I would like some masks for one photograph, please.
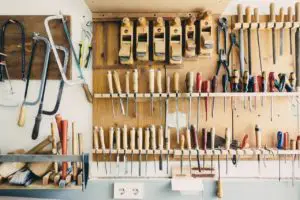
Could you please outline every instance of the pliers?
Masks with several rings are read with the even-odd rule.
[[[230,41],[231,43],[229,48],[227,60],[228,62],[228,67],[230,63],[229,64],[230,56],[231,52],[234,46],[236,46],[239,50],[240,48],[240,47],[238,43],[236,38],[236,34],[234,33],[230,33]],[[244,59],[245,64],[247,64],[247,62],[245,58]]]
[[[224,49],[220,49],[219,53],[218,51],[219,56],[219,60],[217,62],[218,66],[217,67],[216,76],[218,76],[220,68],[221,68],[221,65],[223,65],[225,69],[228,76],[230,82],[230,74],[231,76],[230,71],[228,65],[228,60],[226,58],[226,53]]]

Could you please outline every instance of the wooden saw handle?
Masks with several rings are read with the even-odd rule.
[[[85,93],[87,99],[89,103],[92,103],[93,101],[93,96],[90,90],[89,89],[88,84],[84,83],[83,82],[82,87]]]
[[[26,112],[25,105],[23,104],[20,109],[20,111],[18,121],[18,126],[20,127],[24,127],[25,122],[25,118]]]

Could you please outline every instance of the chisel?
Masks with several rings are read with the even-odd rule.
[[[158,130],[158,147],[160,151],[159,164],[159,170],[162,171],[163,169],[163,160],[162,156],[163,158],[162,154],[164,143],[164,133],[163,126],[160,126]]]
[[[180,142],[181,154],[181,162],[180,163],[181,175],[183,175],[183,163],[184,151],[185,137],[183,133],[180,138]]]
[[[145,157],[145,163],[146,161],[145,166],[145,176],[147,176],[148,164],[148,153],[150,144],[149,140],[150,142],[150,132],[148,127],[146,128],[145,128],[144,143],[145,146],[144,147],[146,152]]]
[[[167,95],[165,101],[165,139],[166,141],[168,136],[167,133],[169,127],[168,126],[168,115],[169,103],[170,87],[170,78],[168,75],[166,78],[166,93]]]
[[[106,150],[104,136],[104,131],[102,127],[100,127],[99,130],[99,135],[101,147],[102,151],[103,159],[105,163],[105,170],[106,176],[108,172],[107,171],[107,167],[106,156],[106,152],[105,152]]]
[[[228,89],[227,91],[229,80],[229,78],[227,74],[224,74],[222,77],[222,86],[224,95],[226,93],[227,93]],[[226,97],[224,96],[224,114],[226,111]]]
[[[259,35],[260,31],[259,16],[259,10],[260,9],[256,8],[254,10],[254,22],[258,24],[257,31],[256,29],[257,37],[257,41],[258,51],[260,64],[260,68],[261,74],[263,70],[262,59],[261,53],[260,40],[260,33]]]
[[[259,149],[257,150],[261,149],[262,145],[261,138],[261,133],[262,135],[260,127],[257,125],[255,127],[256,146],[256,149]],[[257,155],[258,167],[258,172],[260,175],[260,154]]]
[[[215,128],[213,128],[215,127],[211,128],[211,148],[212,152],[211,159],[211,175],[213,171],[213,164],[214,166],[213,162],[213,158],[215,146]]]
[[[189,164],[190,174],[192,174],[192,170],[191,159],[191,135],[190,130],[188,127],[186,130],[186,138],[187,148],[189,152]]]
[[[217,197],[221,199],[222,197],[223,199],[223,190],[221,181],[220,166],[220,157],[218,154],[218,174],[217,189]]]
[[[284,28],[283,26],[280,30],[280,56],[284,55],[283,54],[283,47],[284,43],[283,45],[284,39]],[[280,13],[279,17],[280,19],[279,21],[283,23],[284,23],[284,9],[282,6],[280,9]]]
[[[189,129],[191,124],[191,120],[192,104],[192,96],[194,84],[194,73],[192,72],[188,72],[186,75],[186,85],[189,95],[189,106],[188,121],[188,127]]]
[[[138,108],[137,107],[137,101],[138,85],[138,71],[139,70],[135,69],[133,71],[133,89],[134,97],[135,113],[135,117],[137,117]]]
[[[157,147],[156,144],[156,129],[154,125],[151,125],[150,128],[150,134],[151,148],[153,152],[153,157],[154,171],[156,174],[156,160],[155,151]]]
[[[153,109],[154,111],[153,103],[154,105],[153,101],[154,87],[155,87],[154,83],[155,75],[154,69],[149,69],[149,89],[151,101],[151,108],[150,113],[151,111],[151,116],[153,116]]]
[[[249,7],[246,7],[246,23],[249,23],[249,28],[247,29],[248,43],[248,64],[249,74],[252,75],[252,50],[251,46],[252,42],[251,35],[252,30],[251,25],[251,7],[247,6]]]
[[[110,156],[109,154],[110,160],[110,167],[109,165],[110,171],[110,175],[112,172],[112,153],[114,142],[114,128],[112,127],[110,127],[109,132],[109,147],[110,153],[109,151]]]
[[[99,151],[99,141],[98,132],[98,128],[99,127],[95,126],[93,132],[93,139],[94,147],[96,155],[97,167],[97,172],[99,168],[99,159],[98,155]]]
[[[212,93],[215,93],[217,88],[217,76],[214,76],[211,82],[211,89]],[[214,117],[214,113],[215,101],[215,97],[213,97],[212,102],[212,119]]]
[[[290,51],[290,55],[294,54],[293,53],[293,47],[292,40],[293,42],[292,37],[292,25],[289,29],[289,41],[290,49],[289,47]],[[293,21],[293,11],[292,7],[288,7],[288,22],[292,23]]]
[[[128,141],[128,134],[127,136],[128,132],[127,125],[124,125],[122,129],[122,144],[124,152],[124,156],[123,158],[125,169],[125,174],[129,173],[128,172],[128,166],[127,157]]]
[[[227,150],[228,152],[226,155],[226,174],[228,174],[228,155],[229,151],[231,142],[231,135],[230,130],[231,129],[227,128],[225,130],[225,150]]]
[[[135,128],[131,128],[130,133],[130,142],[131,158],[131,177],[133,173],[133,160],[134,156],[135,144],[136,143],[135,138],[135,133],[136,135],[135,130]]]
[[[125,76],[125,84],[126,100],[126,115],[128,118],[128,110],[129,102],[130,86],[130,72],[128,71],[126,71]]]
[[[265,93],[267,92],[267,86],[268,88],[267,81],[267,75],[265,71],[263,71],[262,74],[262,92]],[[265,99],[263,95],[261,98],[261,106],[264,106],[264,99]]]
[[[253,76],[252,79],[253,77],[253,91],[251,92],[257,93],[258,91],[258,89],[257,76]],[[254,107],[256,111],[257,108],[257,98],[255,95],[254,100]]]
[[[278,150],[283,148],[283,143],[284,141],[283,134],[280,130],[277,134],[277,148]],[[281,180],[281,164],[280,162],[281,158],[280,154],[278,154],[278,158],[279,170],[279,183]]]
[[[205,168],[205,156],[207,152],[207,132],[206,128],[203,128],[202,131],[202,141],[204,153],[203,156],[203,168]]]
[[[125,112],[123,102],[121,96],[122,91],[121,88],[119,76],[119,73],[118,72],[114,70],[113,73],[113,78],[117,92],[119,97],[120,103],[120,108],[123,115],[125,115]]]
[[[107,72],[107,76],[109,91],[111,100],[112,108],[113,117],[115,117],[115,113],[114,106],[113,96],[112,96],[114,92],[113,89],[112,75],[111,71],[109,71]]]
[[[233,70],[232,75],[232,92],[238,92],[239,90],[239,79],[240,79],[238,70]],[[236,110],[236,104],[234,96],[233,99],[233,109]]]
[[[174,72],[173,76],[174,86],[174,90],[176,94],[176,129],[177,141],[177,145],[179,142],[179,110],[178,106],[179,107],[178,103],[179,83],[179,74],[178,72]]]
[[[197,133],[198,133],[195,129],[195,128],[192,124],[191,127],[191,133],[193,138],[194,148],[195,148],[197,153],[197,157],[198,171],[201,172],[200,159],[200,157],[199,146]]]
[[[269,21],[274,24],[272,28],[272,44],[273,60],[273,64],[276,64],[276,32],[275,34],[276,29],[275,29],[276,27],[275,22],[276,24],[275,9],[275,3],[271,3],[270,6],[270,19]]]
[[[200,98],[201,94],[202,78],[202,73],[200,73],[198,72],[196,76],[196,91],[198,92],[197,105],[197,126],[196,135],[198,131],[199,133],[199,129],[200,117],[201,111]]]
[[[244,33],[242,28],[240,28],[239,31],[239,48],[240,52],[239,50],[240,56],[239,54],[240,70],[240,76],[241,78],[244,72],[244,59],[243,61],[244,57]],[[239,23],[243,23],[243,8],[242,4],[238,4],[237,10],[238,16],[238,21]]]
[[[249,73],[248,71],[244,71],[243,80],[243,92],[246,93],[248,92],[249,88]],[[246,98],[244,95],[244,109],[246,109]]]
[[[119,156],[121,148],[121,132],[120,128],[116,128],[115,136],[116,138],[116,142],[117,158],[116,157],[117,165],[117,174],[119,177],[120,165],[120,156]]]
[[[269,75],[268,79],[269,87],[270,92],[275,92],[275,76],[274,72],[270,72]],[[273,96],[271,96],[271,106],[270,104],[271,108],[270,113],[271,113],[271,117],[270,118],[272,122],[273,120]]]
[[[290,133],[286,132],[285,131],[284,136],[283,149],[285,150],[289,150],[289,134]],[[287,155],[285,153],[285,165],[287,160]]]
[[[159,105],[160,111],[160,116],[162,119],[163,115],[163,107],[162,103],[163,105],[162,98],[162,74],[160,69],[158,69],[157,72],[156,82],[157,86],[157,90],[159,94],[159,101],[160,107]]]
[[[210,90],[210,81],[203,81],[202,84],[202,92],[207,93],[209,94]],[[208,97],[205,97],[205,106],[206,118],[206,122],[208,119],[208,99],[209,101]]]
[[[170,140],[171,142],[170,137],[170,130],[168,127],[167,131],[167,135],[165,139],[165,144],[167,152],[166,156],[167,164],[167,174],[169,174],[169,161],[170,147]]]
[[[142,174],[141,169],[142,156],[141,152],[142,154],[143,142],[143,130],[142,128],[138,128],[137,140],[137,144],[139,153],[139,176],[143,175]]]

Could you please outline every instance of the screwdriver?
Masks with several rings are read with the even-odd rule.
[[[131,128],[130,133],[130,141],[131,157],[131,177],[133,173],[133,161],[135,146],[135,142],[136,144],[135,139],[135,133],[136,135],[135,130],[135,128]]]
[[[206,93],[209,93],[210,91],[210,81],[203,81],[202,84],[202,89],[203,89],[202,91]],[[205,97],[205,104],[206,118],[206,122],[208,119],[208,97]]]
[[[139,152],[139,175],[140,177],[142,173],[141,172],[141,168],[142,156],[141,152],[143,147],[143,130],[142,128],[138,128],[137,141],[138,148]]]
[[[160,69],[158,69],[157,72],[157,77],[156,81],[157,85],[157,89],[159,94],[160,114],[161,119],[163,115],[162,95],[162,74]]]
[[[289,29],[289,35],[290,51],[290,55],[294,54],[293,53],[292,37],[292,28],[293,30],[292,25]],[[293,21],[293,12],[292,7],[288,7],[288,22],[292,23]]]
[[[227,93],[228,89],[227,91],[228,86],[229,78],[227,74],[224,74],[222,77],[222,82],[223,92],[224,94]],[[226,98],[224,95],[224,114],[226,111]]]
[[[294,153],[292,156],[292,184],[294,187],[295,172],[295,165],[294,167],[295,163],[296,156]],[[292,139],[290,141],[290,149],[292,150],[296,150],[296,141]]]
[[[181,161],[180,165],[181,171],[181,175],[183,175],[183,161],[184,151],[185,137],[182,133],[181,135],[180,140],[181,155]]]
[[[290,149],[289,148],[289,134],[290,133],[286,132],[285,131],[284,136],[283,149],[286,150]],[[286,165],[287,156],[285,153],[285,163]]]
[[[154,125],[151,125],[150,128],[150,136],[151,144],[151,148],[153,151],[153,158],[154,170],[156,174],[156,162],[155,151],[157,147],[156,146],[156,129]]]
[[[189,106],[188,121],[188,128],[190,128],[191,115],[192,109],[192,96],[194,84],[194,73],[192,72],[188,72],[186,75],[186,85],[189,95]]]
[[[215,128],[213,128],[215,127],[211,128],[211,148],[212,152],[211,159],[211,174],[213,171],[213,158],[215,146]]]
[[[252,79],[253,77],[253,92],[256,93],[258,92],[258,89],[257,76],[253,76]],[[254,100],[254,107],[256,111],[257,108],[257,99],[255,95]],[[251,107],[251,104],[250,105]]]
[[[284,141],[283,134],[280,130],[277,134],[277,148],[278,150],[283,148],[283,143]],[[279,167],[279,183],[281,179],[281,165],[280,161],[281,157],[279,153],[278,155]]]
[[[230,130],[231,129],[227,128],[225,130],[225,150],[227,150],[229,152],[231,141],[231,137]],[[228,174],[228,152],[226,155],[226,174]]]
[[[121,132],[120,128],[116,128],[116,133],[115,131],[116,137],[116,142],[117,158],[117,174],[119,177],[120,166],[119,168],[120,159],[119,152],[121,148]]]
[[[191,129],[187,128],[186,131],[187,148],[189,152],[189,164],[190,174],[192,174],[191,157],[191,137],[190,133],[191,135],[190,130]]]
[[[121,96],[122,91],[121,88],[119,76],[119,73],[118,72],[114,70],[113,73],[113,78],[115,85],[119,98],[120,102],[120,106],[122,114],[125,115],[125,112],[122,99]]]
[[[219,198],[223,198],[223,190],[221,181],[220,168],[220,155],[218,155],[218,175],[219,173],[217,184],[217,197]]]
[[[109,132],[109,147],[110,153],[109,151],[110,156],[109,154],[110,158],[110,175],[112,172],[111,173],[112,165],[112,153],[114,141],[114,128],[112,127],[110,127]]]
[[[217,84],[217,76],[214,76],[211,82],[211,84],[212,92],[215,93],[216,92]],[[212,102],[212,119],[214,116],[214,111],[215,101],[215,97],[213,97]]]
[[[206,153],[207,149],[207,132],[206,128],[203,128],[202,131],[202,140],[204,153],[203,156],[203,168],[205,168],[205,156],[207,152]]]
[[[275,30],[276,32],[275,25],[276,20],[275,11],[275,3],[271,3],[270,6],[270,22],[274,24],[272,28],[272,43],[273,59],[273,64],[276,64],[276,35]]]
[[[274,72],[270,72],[269,75],[268,81],[269,81],[270,92],[275,92],[275,76]],[[271,121],[273,121],[273,98],[271,95]]]
[[[101,147],[103,155],[103,159],[105,163],[105,171],[107,175],[107,165],[106,158],[106,154],[105,149],[106,151],[104,136],[104,131],[102,127],[100,127],[99,130],[99,135]]]
[[[262,92],[265,93],[267,92],[267,76],[265,71],[263,71],[262,74]],[[261,100],[261,105],[264,106],[264,98],[262,95]]]
[[[162,171],[163,169],[163,160],[162,156],[163,158],[162,154],[164,143],[164,133],[163,126],[160,126],[158,130],[158,147],[160,151],[159,164],[159,170]]]
[[[124,158],[123,158],[125,169],[125,174],[129,173],[128,172],[128,167],[127,156],[128,142],[128,138],[127,131],[128,133],[127,125],[124,125],[122,129],[122,135],[123,133],[122,138],[123,146],[124,154]]]
[[[155,85],[154,87],[154,82],[155,76],[154,69],[149,69],[149,89],[151,101],[151,116],[153,116],[153,109],[154,111],[153,102],[153,97],[154,89]]]
[[[171,142],[170,137],[170,130],[168,127],[167,132],[167,137],[165,138],[165,142],[167,153],[166,157],[167,163],[167,174],[169,174],[169,160],[170,146],[170,140]]]
[[[146,152],[145,157],[145,163],[146,161],[145,168],[145,174],[147,177],[148,162],[148,156],[149,146],[150,142],[149,144],[150,138],[150,132],[148,126],[145,130],[144,141],[145,148],[144,146]]]
[[[97,172],[99,168],[99,156],[98,158],[99,144],[98,129],[98,128],[96,125],[94,128],[93,135],[94,149],[95,149],[97,164]]]
[[[234,92],[238,92],[239,90],[239,74],[238,70],[233,70],[232,75],[232,91]],[[236,110],[236,106],[235,99],[233,96],[233,98],[234,106],[233,104],[234,110]]]
[[[263,70],[262,59],[261,52],[260,37],[260,31],[259,16],[259,10],[258,8],[254,8],[254,22],[259,24],[258,25],[256,32],[257,38],[257,40],[258,52],[260,64],[260,68],[261,74]]]
[[[126,71],[125,76],[125,84],[126,100],[126,115],[128,118],[128,109],[129,101],[130,85],[130,72],[128,71]]]
[[[257,125],[256,124],[255,129],[256,143],[256,147],[257,149],[261,149],[262,146],[260,145],[262,144],[261,139],[261,133],[262,135],[260,127]],[[257,155],[258,167],[258,171],[260,175],[260,154]]]
[[[107,77],[109,89],[110,96],[111,100],[112,108],[113,117],[115,117],[115,113],[114,106],[113,96],[112,96],[114,92],[113,89],[112,75],[111,71],[108,71],[107,73]]]
[[[190,131],[192,135],[194,144],[194,148],[195,148],[197,153],[197,157],[198,171],[201,172],[200,160],[199,147],[197,132],[195,129],[195,128],[192,124],[191,127],[191,131]]]
[[[248,86],[250,85],[248,85],[249,81],[249,72],[248,71],[244,71],[243,80],[243,92],[247,93],[249,88]],[[246,109],[246,101],[245,98],[246,98],[244,95],[244,109]]]
[[[200,132],[199,131],[199,127],[200,117],[201,110],[199,109],[201,109],[200,100],[201,93],[202,79],[202,73],[200,73],[198,72],[196,76],[196,89],[198,93],[197,106],[197,128],[196,132]],[[198,133],[194,133],[196,134]]]
[[[178,101],[179,85],[179,74],[178,72],[174,72],[173,77],[174,84],[174,88],[176,95],[176,129],[177,141],[177,145],[179,142],[179,114]]]
[[[137,101],[138,85],[138,71],[139,70],[135,69],[133,71],[133,90],[135,102],[134,101],[135,107],[135,117],[137,117],[138,108],[137,107]]]
[[[167,95],[165,101],[165,132],[166,136],[165,134],[165,139],[167,139],[167,131],[169,127],[168,126],[168,116],[169,102],[170,86],[170,78],[168,75],[166,78],[166,93]]]
[[[283,45],[284,35],[284,31],[283,26],[280,30],[280,56],[284,55],[283,54]],[[280,8],[280,12],[279,16],[280,20],[279,21],[283,23],[284,23],[284,8],[282,7]]]

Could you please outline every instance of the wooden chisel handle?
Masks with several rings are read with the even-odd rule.
[[[82,87],[85,93],[86,97],[88,101],[88,102],[92,103],[93,101],[93,96],[90,90],[89,89],[88,84],[84,83],[83,82]]]
[[[122,129],[122,135],[123,149],[126,150],[128,149],[128,135],[127,134],[128,130],[127,125],[124,125]]]
[[[55,133],[55,125],[52,121],[51,126],[51,130],[52,144],[52,154],[57,154],[57,147]]]
[[[133,71],[133,91],[134,93],[138,93],[138,71],[139,70],[135,69]]]
[[[119,74],[118,72],[114,70],[113,73],[113,78],[116,89],[118,94],[121,94],[122,92],[120,83]]]
[[[160,95],[162,92],[162,73],[160,69],[158,69],[157,72],[156,76],[158,76],[156,78],[157,90]]]
[[[110,127],[109,132],[109,149],[112,150],[113,149],[114,141],[114,128],[112,127]]]
[[[187,149],[190,150],[191,150],[191,135],[190,130],[188,127],[186,130],[186,135],[187,145]]]
[[[276,22],[275,11],[275,3],[271,3],[270,6],[270,22]]]
[[[191,129],[190,132],[193,138],[193,144],[194,148],[198,149],[199,148],[199,144],[198,140],[197,131],[195,129],[194,125],[191,125]]]
[[[164,133],[163,126],[160,126],[158,130],[158,146],[159,150],[163,150],[164,144]]]
[[[300,2],[297,2],[295,6],[295,20],[296,22],[300,22]]]
[[[215,128],[213,128],[215,127],[211,128],[211,149],[214,150],[215,148]]]
[[[181,134],[180,141],[180,148],[183,152],[185,145],[185,138],[184,134]]]
[[[121,149],[121,132],[120,128],[116,128],[116,133],[115,131],[116,137],[116,149],[119,150]]]
[[[296,150],[296,141],[292,139],[290,141],[290,149],[292,150]]]
[[[146,128],[145,131],[144,139],[144,143],[145,147],[144,145],[145,150],[149,150],[150,144],[149,140],[150,142],[150,132],[149,128]]]
[[[59,134],[60,140],[61,141],[62,140],[61,133],[61,126],[62,116],[60,114],[56,114],[58,115],[55,115],[56,122]]]
[[[25,106],[23,103],[22,106],[21,105],[18,121],[18,126],[20,127],[24,127],[25,122],[25,118],[26,112]]]
[[[149,91],[150,93],[154,93],[154,86],[155,88],[154,84],[155,74],[154,69],[149,69]]]
[[[125,76],[125,90],[126,94],[129,94],[130,92],[130,72],[128,71],[126,71]]]
[[[77,136],[75,132],[75,122],[72,122],[72,151],[73,155],[77,155],[78,153],[78,141]],[[94,129],[96,128],[97,129],[99,128],[95,126]],[[98,143],[98,147],[99,149],[99,145]]]
[[[130,149],[133,150],[135,149],[135,142],[136,144],[135,137],[135,133],[136,135],[135,130],[135,128],[131,128],[130,133]]]
[[[247,7],[246,8],[246,23],[251,23],[251,16],[252,18],[251,11],[251,7],[249,6]]]
[[[285,14],[284,13],[284,9],[285,8],[281,7],[279,13],[280,22],[284,22],[285,20],[284,21]]]
[[[139,127],[141,128],[138,128],[137,140],[138,150],[142,150],[143,148],[143,128]]]
[[[170,78],[171,77],[167,76],[166,81],[166,93],[169,94],[170,94]]]
[[[242,4],[238,4],[237,8],[238,20],[239,23],[243,23],[243,8]]]
[[[99,127],[95,126],[93,132],[93,139],[94,149],[98,150],[99,148],[99,143],[98,132],[98,128]]]
[[[293,22],[293,8],[292,7],[288,7],[288,22]]]
[[[259,9],[258,8],[254,8],[254,22],[259,23],[259,18],[260,20],[259,13]]]
[[[262,147],[261,134],[261,130],[259,126],[257,124],[255,127],[256,141],[256,148],[260,149]]]
[[[173,76],[173,80],[174,82],[173,81],[174,86],[174,90],[177,94],[179,91],[179,73],[178,72],[174,72]]]
[[[196,90],[199,94],[201,92],[202,80],[202,73],[200,72],[201,73],[198,72],[196,76]]]
[[[192,93],[193,92],[194,82],[194,73],[192,72],[188,72],[186,75],[186,84],[188,93]]]
[[[106,149],[105,144],[104,135],[104,131],[102,127],[100,127],[99,130],[99,135],[101,147],[102,150],[105,150]]]
[[[225,131],[225,149],[228,150],[230,149],[231,139],[230,129],[228,128],[226,128]]]
[[[108,71],[107,74],[108,85],[109,93],[112,94],[114,93],[113,88],[112,76],[112,72],[110,71]]]
[[[67,142],[68,126],[68,121],[66,120],[62,120],[61,123],[62,139],[61,144],[62,142],[62,155],[67,155]],[[67,175],[67,162],[63,162],[62,165],[62,178],[64,181]]]
[[[157,149],[156,142],[156,129],[154,125],[151,125],[150,128],[150,133],[151,147],[152,151],[153,150]]]

